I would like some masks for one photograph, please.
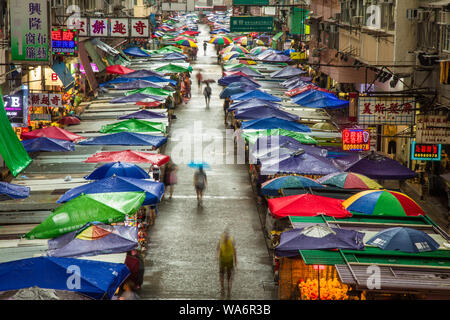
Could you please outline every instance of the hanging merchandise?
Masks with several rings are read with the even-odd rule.
[[[444,61],[446,62],[441,62],[440,79],[440,83],[443,84],[450,84],[450,61]]]

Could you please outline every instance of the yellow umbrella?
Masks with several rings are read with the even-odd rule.
[[[198,46],[191,40],[180,40],[175,42],[177,43],[177,44],[188,47],[192,47],[197,48]]]
[[[265,46],[265,44],[262,40],[258,39],[256,41],[257,46],[258,45]]]
[[[242,37],[244,38],[240,38],[237,42],[238,43],[241,45],[245,46],[247,45],[248,39],[247,37]]]
[[[227,61],[233,57],[239,57],[239,53],[237,52],[228,52],[230,53],[225,53],[227,54],[223,55],[222,59],[225,61]]]

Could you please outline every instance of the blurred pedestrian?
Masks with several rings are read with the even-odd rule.
[[[164,183],[166,187],[166,190],[169,190],[170,194],[169,200],[170,198],[171,200],[173,193],[174,189],[174,185],[177,184],[177,176],[176,171],[177,173],[178,168],[174,163],[170,162],[169,162],[164,175]]]
[[[140,298],[134,290],[135,290],[135,286],[133,281],[129,280],[128,280],[124,283],[123,288],[123,292],[120,296],[119,300],[140,300]]]
[[[160,179],[160,169],[157,165],[153,165],[153,167],[152,165],[149,171],[149,174],[150,172],[154,181],[159,181]]]
[[[203,169],[203,166],[199,166],[198,170],[194,173],[194,186],[196,190],[198,204],[199,206],[202,202],[203,192],[207,185],[207,178],[206,174]]]
[[[203,76],[200,71],[199,69],[196,75],[198,86],[198,91],[201,92],[201,91]]]
[[[224,123],[226,127],[227,125],[227,120],[228,108],[230,107],[231,99],[230,97],[226,97],[226,100],[225,98],[223,106],[224,112]]]
[[[203,94],[205,97],[206,108],[209,108],[211,93],[212,95],[212,90],[208,82],[206,82],[206,86],[203,91]]]
[[[223,233],[219,242],[217,246],[217,254],[219,262],[219,275],[221,287],[222,296],[225,292],[224,284],[224,280],[225,272],[227,275],[227,296],[230,297],[231,290],[232,284],[232,276],[237,266],[237,261],[236,248],[234,240],[229,233],[229,228],[227,227]]]
[[[204,55],[206,55],[207,47],[207,43],[205,40],[203,44],[204,51]]]

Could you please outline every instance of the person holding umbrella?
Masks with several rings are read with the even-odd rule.
[[[199,206],[202,202],[203,192],[206,187],[207,183],[207,177],[205,172],[203,169],[203,165],[199,165],[197,170],[194,174],[194,188],[195,186],[197,196],[198,204]]]

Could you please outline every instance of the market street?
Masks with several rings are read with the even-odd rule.
[[[229,226],[232,235],[236,240],[238,265],[232,288],[231,299],[273,299],[276,295],[273,284],[272,262],[269,256],[257,211],[246,165],[211,165],[211,169],[206,171],[208,179],[208,186],[205,193],[202,207],[198,207],[193,181],[194,170],[190,168],[184,163],[179,163],[178,183],[175,187],[173,198],[168,201],[167,196],[159,206],[160,214],[155,225],[149,230],[149,244],[144,281],[140,295],[145,299],[220,299],[219,268],[216,256],[216,246],[225,227]],[[199,49],[198,60],[193,63],[192,82],[192,98],[187,105],[181,104],[176,111],[177,119],[171,124],[171,133],[165,152],[170,155],[182,138],[175,139],[173,135],[184,129],[193,134],[193,122],[201,121],[204,133],[216,129],[224,132],[222,100],[218,97],[221,90],[217,83],[211,85],[212,93],[210,109],[206,109],[203,95],[198,92],[195,76],[198,69],[202,70],[204,78],[217,80],[222,76],[213,45],[208,44],[207,56],[203,52],[203,48]],[[198,43],[200,48],[204,40],[208,40],[209,36],[205,25],[199,25]],[[225,139],[219,135],[213,139]],[[211,162],[206,157],[204,162]],[[199,137],[191,137],[193,141]],[[204,146],[210,143],[205,141]]]

